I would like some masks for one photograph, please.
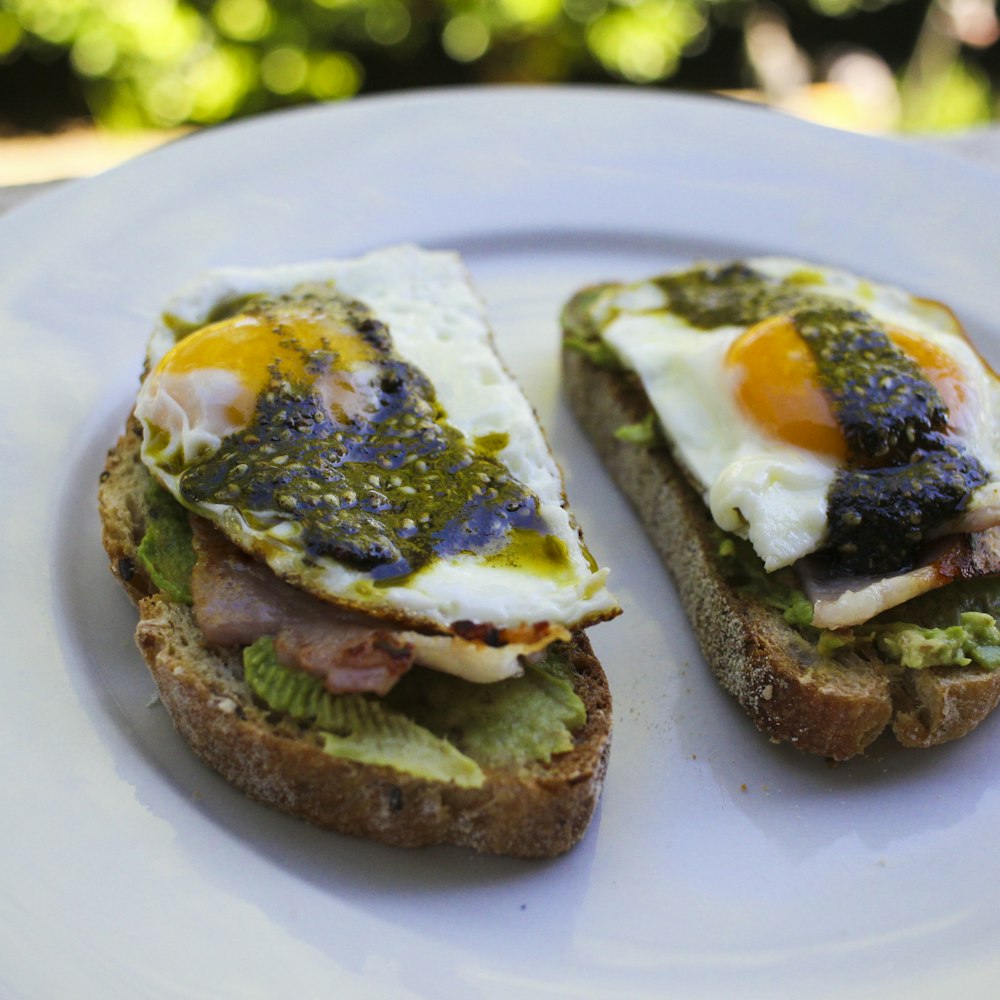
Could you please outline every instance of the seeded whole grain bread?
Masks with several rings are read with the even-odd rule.
[[[787,741],[798,749],[842,761],[862,753],[888,728],[905,747],[928,747],[961,737],[976,727],[1000,702],[1000,672],[968,667],[905,669],[842,649],[835,658],[824,656],[775,610],[755,600],[726,579],[718,554],[719,538],[705,504],[688,483],[666,447],[639,447],[623,443],[613,434],[617,428],[645,420],[653,410],[636,375],[601,367],[564,342],[562,357],[564,390],[571,408],[616,483],[635,508],[654,547],[668,568],[706,660],[725,690],[734,695],[760,730],[777,742]]]
[[[568,647],[576,691],[586,706],[587,722],[575,735],[575,749],[555,757],[549,765],[534,764],[514,772],[485,768],[486,784],[474,789],[417,778],[388,767],[356,763],[323,752],[317,734],[273,713],[256,701],[243,680],[240,650],[207,647],[188,606],[170,602],[152,583],[135,556],[149,516],[145,501],[148,475],[138,456],[142,428],[131,418],[127,431],[108,454],[98,493],[104,543],[113,572],[138,607],[140,617],[135,638],[175,727],[202,759],[250,797],[325,828],[398,846],[461,845],[483,852],[530,858],[555,856],[568,850],[581,838],[593,814],[604,781],[611,739],[611,699],[605,675],[583,631],[576,633]]]

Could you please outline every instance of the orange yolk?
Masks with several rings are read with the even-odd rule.
[[[776,316],[753,326],[732,343],[726,355],[726,366],[736,374],[736,396],[741,406],[767,434],[788,443],[842,462],[846,459],[846,441],[834,417],[829,403],[820,386],[817,366],[808,347],[788,317]],[[952,424],[961,412],[966,397],[960,370],[953,359],[940,347],[901,328],[887,327],[887,333],[894,344],[915,362],[938,391],[949,412]]]
[[[257,397],[270,383],[275,366],[283,378],[291,382],[314,382],[317,374],[306,369],[311,357],[322,351],[336,354],[337,371],[348,371],[375,356],[374,349],[351,329],[341,327],[331,320],[305,308],[291,305],[272,310],[265,314],[241,314],[206,326],[178,342],[161,360],[154,371],[153,375],[183,375],[206,369],[222,370],[235,374],[247,391],[227,409],[226,416],[236,426],[245,426],[253,413]]]

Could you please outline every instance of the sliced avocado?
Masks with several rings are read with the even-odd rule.
[[[154,583],[171,601],[191,605],[190,580],[195,561],[191,530],[187,512],[173,497],[151,479],[147,495],[148,518],[145,532],[137,551],[138,559]]]
[[[438,737],[380,699],[356,693],[336,695],[327,692],[318,679],[301,671],[282,666],[278,661],[271,638],[263,637],[243,651],[245,678],[253,693],[274,710],[286,713],[297,721],[312,723],[321,734],[325,750],[331,755],[364,763],[384,765],[430,780],[452,782],[462,787],[480,787],[485,779],[480,767],[445,740]]]

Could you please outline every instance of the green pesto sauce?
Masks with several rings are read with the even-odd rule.
[[[809,348],[817,366],[820,382],[846,438],[849,457],[858,464],[896,464],[907,461],[916,447],[933,442],[933,434],[945,430],[948,411],[936,389],[913,361],[892,344],[885,330],[870,316],[857,309],[832,304],[822,307],[797,308],[792,314],[794,326]]]
[[[255,315],[274,318],[279,324],[282,308],[292,305],[309,307],[319,316],[336,319],[359,333],[364,341],[380,351],[389,352],[393,347],[387,326],[376,318],[365,303],[339,293],[332,282],[306,282],[287,292],[271,294],[255,293],[242,294],[220,302],[210,311],[203,325],[208,325],[242,315]]]
[[[486,557],[486,563],[492,565],[516,567],[521,570],[559,582],[571,582],[574,576],[567,546],[563,540],[552,535],[542,535],[530,529],[516,528],[510,532],[509,542],[504,548]]]
[[[928,532],[960,511],[972,490],[986,481],[986,473],[979,461],[959,446],[943,441],[940,448],[918,450],[906,464],[872,469],[848,468],[839,470],[827,496],[829,530],[826,542],[826,557],[837,567],[859,575],[888,573],[914,564]]]
[[[803,284],[805,277],[799,272],[783,280],[771,279],[740,263],[717,268],[704,267],[655,279],[668,298],[666,309],[698,328],[712,329],[725,325],[751,326],[773,317],[787,315],[816,362],[819,381],[847,441],[849,460],[856,465],[892,465],[905,463],[917,447],[937,444],[936,435],[946,428],[947,409],[938,392],[916,364],[891,341],[885,328],[873,317],[846,300],[814,291]]]
[[[468,552],[496,553],[506,545],[512,528],[526,530],[542,540],[546,534],[534,493],[513,477],[495,455],[508,442],[505,434],[485,435],[473,443],[448,422],[428,379],[415,367],[394,354],[388,330],[362,304],[351,300],[332,300],[330,291],[309,293],[349,324],[375,349],[373,401],[362,419],[332,417],[306,379],[296,385],[274,370],[269,385],[258,397],[250,425],[224,439],[219,451],[189,466],[180,476],[181,495],[187,502],[234,506],[252,524],[264,526],[281,521],[294,523],[306,554],[313,559],[330,558],[369,573],[375,581],[395,580],[420,570],[437,558]],[[256,309],[266,315],[274,300],[259,298],[234,302],[233,311]],[[334,355],[318,351],[306,365],[317,374],[337,363]]]
[[[508,446],[510,439],[509,433],[504,432],[494,432],[479,436],[474,439],[474,448],[479,454],[492,457],[496,457],[502,450]]]
[[[706,266],[654,278],[653,283],[663,291],[667,299],[666,309],[696,328],[708,330],[727,325],[751,326],[773,316],[786,314],[797,308],[828,307],[837,300],[804,287],[801,279],[778,281],[769,278],[742,263],[732,263],[717,267]]]
[[[584,355],[591,363],[603,368],[614,370],[622,367],[615,351],[602,339],[602,325],[595,319],[594,308],[602,296],[613,285],[599,285],[579,290],[562,308],[560,320],[566,347]]]
[[[183,319],[172,313],[166,312],[161,314],[161,323],[174,334],[175,340],[180,340],[199,329],[204,324],[191,322]]]

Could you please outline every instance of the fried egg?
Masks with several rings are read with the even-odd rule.
[[[719,528],[748,539],[770,572],[823,548],[830,538],[830,492],[848,460],[848,439],[818,374],[816,357],[791,318],[791,307],[744,322],[725,315],[710,289],[701,303],[678,309],[668,291],[670,275],[633,284],[603,286],[587,294],[588,318],[623,366],[639,375],[669,444],[705,500]],[[866,314],[936,390],[948,412],[944,437],[975,457],[985,471],[986,482],[978,483],[969,506],[986,497],[996,499],[998,379],[971,345],[954,315],[943,305],[838,270],[784,258],[756,258],[741,263],[769,284],[782,283],[787,306],[799,293]]]
[[[214,522],[236,544],[266,561],[278,575],[320,598],[429,633],[469,636],[472,623],[490,623],[494,640],[538,648],[574,629],[615,615],[620,611],[565,504],[562,479],[530,405],[494,351],[485,313],[457,256],[402,245],[347,261],[324,261],[266,269],[222,269],[206,274],[172,298],[151,338],[136,414],[144,429],[142,459],[156,479],[190,509]]]

